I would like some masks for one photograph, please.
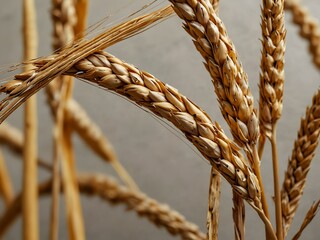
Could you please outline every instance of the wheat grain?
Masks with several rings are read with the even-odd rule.
[[[174,210],[170,209],[169,205],[162,204],[150,198],[144,194],[119,185],[116,181],[106,176],[100,175],[78,175],[77,182],[81,193],[91,196],[95,195],[113,204],[122,204],[126,205],[128,210],[135,211],[140,216],[148,219],[157,226],[166,228],[168,232],[174,235],[180,235],[182,239],[189,240],[205,240],[206,238],[196,225],[188,221],[180,214]],[[0,236],[3,236],[6,231],[17,217],[21,211],[21,206],[22,202],[21,195],[17,195],[17,196],[11,205],[2,215],[0,219]],[[39,185],[39,195],[50,194],[52,186],[52,181],[48,181]]]
[[[316,68],[320,68],[320,32],[318,23],[316,19],[312,17],[309,13],[298,1],[294,0],[286,0],[285,3],[285,9],[291,12],[293,16],[293,22],[300,27],[300,34],[303,38],[307,40],[309,44],[309,52],[312,56],[313,60],[313,63],[318,67]]]
[[[310,165],[315,153],[319,138],[320,130],[320,91],[319,89],[313,97],[312,106],[307,108],[305,117],[301,121],[300,128],[298,132],[298,137],[295,142],[292,154],[289,160],[281,192],[282,196],[282,213],[284,229],[284,235],[286,235],[290,226],[299,204],[300,198],[302,197],[307,175],[310,168]]]

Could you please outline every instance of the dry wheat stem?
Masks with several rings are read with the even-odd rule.
[[[307,10],[307,9],[303,7],[299,1],[295,0],[285,0],[285,8],[292,13],[294,23],[299,26],[300,30],[300,34],[303,38],[307,40],[309,44],[309,52],[312,56],[313,60],[313,63],[318,67],[316,68],[320,69],[320,29],[317,20],[313,17],[310,14]]]
[[[112,144],[108,140],[103,134],[100,128],[92,121],[88,115],[80,105],[74,100],[70,99],[67,103],[65,109],[67,115],[67,119],[69,123],[73,128],[85,142],[94,152],[104,160],[110,163],[115,170],[126,185],[134,190],[138,190],[139,189],[137,185],[130,175],[122,165],[118,158],[116,153],[114,150]]]
[[[24,157],[23,166],[23,233],[23,239],[28,240],[37,240],[39,236],[38,209],[37,179],[37,125],[36,96],[34,95],[26,102],[24,116],[24,140],[23,159]],[[24,61],[37,57],[37,35],[35,5],[34,0],[23,0],[23,31]],[[31,65],[26,65],[24,69],[26,71],[30,69]]]
[[[53,130],[54,148],[52,176],[53,176],[51,216],[50,233],[50,239],[53,240],[58,239],[59,225],[59,197],[60,175],[59,173],[60,169],[59,159],[62,158],[61,136],[65,132],[63,129],[65,101],[67,97],[68,86],[72,85],[72,78],[65,76],[60,76],[53,82],[51,82],[47,88],[47,96],[49,97],[55,93],[49,91],[55,90],[53,84],[59,84],[59,91],[61,91],[60,97],[55,99],[57,107],[56,111],[53,115],[55,116],[55,121]],[[52,8],[51,13],[53,24],[53,48],[56,50],[61,48],[65,45],[73,40],[74,33],[73,32],[73,28],[77,20],[76,18],[74,4],[72,0],[67,0],[63,1],[57,0],[52,0]],[[70,206],[72,199],[66,199],[67,208]],[[69,221],[73,221],[69,214],[67,218]],[[68,231],[74,231],[74,228],[70,227]],[[73,211],[68,211],[72,214],[76,213]],[[77,234],[68,233],[74,236]],[[73,224],[69,222],[69,227]],[[68,183],[64,181],[64,185]],[[71,148],[69,151],[73,151]],[[69,194],[64,196],[70,196]]]
[[[235,236],[235,240],[244,240],[245,238],[245,207],[243,199],[239,196],[237,192],[233,191],[233,206],[232,210],[233,216],[234,226]]]
[[[306,228],[313,219],[315,216],[318,210],[320,204],[320,200],[316,201],[318,202],[313,203],[309,210],[308,211],[298,231],[294,236],[292,239],[293,240],[298,240],[300,237],[305,228]]]
[[[96,51],[107,47],[136,34],[143,29],[159,21],[169,17],[172,13],[172,8],[169,6],[151,13],[133,19],[120,24],[105,31],[89,41],[81,40],[77,41],[72,45],[62,50],[57,57],[51,61],[39,71],[35,73],[26,81],[23,84],[18,82],[10,83],[20,88],[16,88],[16,92],[11,92],[12,94],[3,99],[0,103],[0,108],[1,112],[0,117],[0,123],[27,99],[58,76],[71,67],[72,67],[73,63],[78,61]],[[20,98],[15,98],[18,94]]]
[[[188,221],[180,214],[174,210],[170,209],[168,205],[160,203],[150,198],[144,194],[120,185],[111,178],[101,175],[81,175],[77,177],[77,182],[81,193],[92,196],[96,195],[105,200],[113,204],[122,204],[126,205],[128,210],[136,211],[139,216],[148,218],[153,223],[157,226],[166,228],[168,232],[174,235],[180,235],[182,239],[194,240],[195,239],[206,239],[205,235],[202,233],[196,225]],[[3,236],[6,231],[18,216],[21,211],[21,194],[18,194],[13,202],[10,206],[0,218],[0,236]],[[39,185],[39,195],[50,194],[52,185],[50,180]]]
[[[301,121],[300,127],[297,138],[294,144],[292,154],[289,160],[287,169],[285,173],[285,177],[281,191],[283,226],[284,224],[284,237],[287,233],[299,204],[300,199],[302,196],[308,172],[309,171],[311,162],[315,154],[316,148],[318,144],[320,131],[320,91],[319,89],[313,97],[311,106],[307,108],[305,117]]]
[[[4,157],[2,152],[0,149],[0,192],[4,200],[6,207],[8,207],[12,201],[14,197],[14,193],[12,183],[10,178],[9,173],[6,166]]]
[[[209,194],[208,201],[207,222],[207,239],[210,240],[217,240],[218,238],[219,213],[220,209],[219,207],[220,205],[220,199],[221,179],[220,175],[212,166],[210,174]]]
[[[274,184],[275,202],[276,218],[277,236],[279,240],[283,239],[282,229],[281,206],[280,186],[278,168],[278,162],[276,144],[276,124],[282,113],[282,108],[284,81],[284,65],[285,43],[286,31],[284,25],[284,0],[262,0],[261,17],[262,41],[262,54],[260,68],[261,68],[259,89],[260,94],[259,111],[259,122],[261,134],[262,135],[259,139],[259,155],[261,158],[265,142],[265,135],[271,140],[272,150]]]
[[[23,137],[21,131],[16,128],[5,122],[0,124],[0,143],[9,147],[9,149],[18,154],[22,154],[24,143]],[[37,160],[37,165],[38,165],[43,168],[50,171],[52,170],[52,166],[49,163],[39,158]]]

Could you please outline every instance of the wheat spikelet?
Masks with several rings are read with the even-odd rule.
[[[316,201],[318,202],[313,203],[309,210],[308,211],[298,231],[294,236],[292,239],[293,240],[298,240],[300,237],[303,231],[309,224],[312,221],[316,214],[318,210],[320,204],[320,200]]]
[[[286,31],[284,25],[284,4],[283,0],[268,1],[264,0],[263,3],[261,18],[262,38],[262,51],[260,81],[260,99],[259,110],[260,130],[269,137],[271,136],[273,127],[281,116],[283,96],[284,80],[284,65],[285,43]]]
[[[292,13],[293,17],[293,22],[300,27],[300,34],[303,38],[307,40],[309,44],[309,52],[312,56],[313,60],[313,63],[318,67],[316,68],[320,68],[320,33],[319,26],[317,20],[313,18],[305,8],[296,0],[286,0],[285,3],[285,8]]]
[[[256,144],[259,133],[258,121],[253,105],[253,98],[248,86],[248,82],[247,77],[242,68],[233,44],[226,34],[226,30],[223,24],[214,11],[210,2],[202,0],[198,1],[174,0],[169,0],[173,3],[175,12],[185,21],[184,27],[194,40],[194,44],[205,60],[205,65],[211,76],[220,105],[222,114],[229,125],[233,136],[238,144],[242,146],[246,146],[249,151],[252,145]]]
[[[171,209],[168,205],[162,204],[140,192],[134,191],[118,184],[116,181],[109,177],[101,175],[79,175],[77,178],[77,182],[81,193],[91,196],[97,196],[115,205],[123,204],[127,206],[127,210],[134,211],[140,216],[148,219],[157,226],[166,228],[172,235],[179,235],[182,239],[189,240],[205,240],[206,238],[196,225],[188,221],[180,214],[174,210]],[[21,211],[21,206],[22,202],[21,195],[18,195],[13,202],[0,218],[0,236],[3,236],[6,231],[17,217]],[[39,185],[39,195],[42,195],[51,193],[52,181],[50,180]]]
[[[298,207],[300,199],[302,196],[308,171],[309,171],[311,162],[315,154],[315,151],[318,144],[320,129],[320,91],[319,89],[313,97],[312,106],[307,108],[305,117],[301,120],[300,129],[298,133],[298,137],[295,142],[293,151],[288,163],[288,166],[286,171],[281,193],[282,195],[282,213],[284,229],[284,234],[286,235]]]

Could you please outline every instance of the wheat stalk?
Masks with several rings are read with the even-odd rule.
[[[232,210],[233,216],[234,226],[235,236],[235,240],[244,240],[245,238],[245,226],[244,228],[245,220],[245,206],[242,197],[238,195],[238,193],[233,191],[233,206]]]
[[[219,213],[220,197],[221,178],[219,173],[212,167],[211,170],[210,176],[209,193],[208,201],[207,222],[207,239],[210,240],[217,240],[218,238]]]
[[[303,7],[299,1],[295,0],[286,0],[285,3],[285,8],[292,13],[294,23],[299,26],[300,30],[300,34],[303,38],[307,40],[309,44],[309,52],[312,56],[313,60],[313,63],[318,67],[316,68],[320,68],[320,32],[317,20],[312,17],[307,10]]]
[[[168,232],[174,235],[180,235],[182,239],[195,240],[193,239],[206,240],[205,236],[196,225],[188,221],[180,214],[174,210],[170,209],[169,205],[162,204],[150,198],[144,194],[130,189],[120,185],[114,180],[108,177],[100,175],[79,175],[77,178],[77,182],[80,192],[90,196],[95,195],[113,204],[122,204],[126,205],[128,210],[135,211],[140,216],[148,219],[157,226],[166,228]],[[18,216],[21,211],[22,199],[20,194],[18,194],[13,202],[2,215],[0,219],[0,236],[3,236],[6,231]],[[39,184],[39,195],[49,194],[51,192],[52,184],[52,180]]]
[[[319,89],[313,97],[311,107],[307,108],[305,117],[301,120],[300,129],[298,132],[298,137],[295,142],[292,154],[289,160],[281,192],[282,196],[282,213],[284,229],[284,236],[286,235],[290,226],[299,204],[300,199],[302,196],[308,171],[309,171],[311,162],[315,154],[315,151],[318,144],[320,129],[320,91]]]
[[[23,239],[28,240],[37,240],[39,236],[38,215],[38,199],[36,186],[37,182],[37,121],[36,100],[36,96],[33,96],[26,102],[24,116],[24,143],[23,156],[24,160],[23,169]],[[34,59],[37,55],[37,34],[35,14],[35,4],[33,0],[23,0],[23,30],[24,52],[24,60]],[[24,68],[25,72],[30,69],[31,65],[26,65]]]
[[[263,0],[263,5],[261,11],[262,46],[262,51],[260,81],[260,85],[259,120],[261,135],[259,143],[260,157],[262,154],[263,146],[265,142],[265,135],[269,138],[272,148],[272,163],[273,169],[275,201],[276,219],[277,236],[279,240],[283,239],[283,233],[280,186],[276,139],[276,124],[282,113],[282,108],[284,81],[284,65],[285,43],[286,31],[284,25],[284,0]]]
[[[293,240],[298,240],[300,237],[305,228],[306,228],[313,219],[315,216],[318,210],[320,204],[320,200],[316,201],[318,202],[313,203],[309,210],[308,211],[298,231],[294,236],[292,239]]]

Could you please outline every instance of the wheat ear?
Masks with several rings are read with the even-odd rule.
[[[276,124],[282,113],[282,107],[284,83],[284,65],[285,43],[286,32],[284,24],[284,0],[263,0],[263,5],[261,11],[262,46],[262,51],[260,81],[260,87],[259,120],[261,135],[259,143],[259,150],[262,151],[265,140],[264,136],[268,137],[271,143],[272,149],[272,163],[273,169],[275,201],[276,219],[277,236],[279,240],[283,239],[283,232],[281,202],[280,183],[278,165],[278,155],[276,141]],[[263,155],[261,151],[259,155]]]
[[[284,236],[286,236],[299,204],[300,199],[302,197],[307,175],[310,168],[310,165],[315,153],[316,148],[318,144],[320,131],[320,91],[319,89],[313,97],[312,106],[307,108],[305,117],[301,121],[300,128],[298,132],[298,137],[295,142],[292,154],[289,160],[281,192],[282,196],[282,213],[284,229]]]
[[[292,239],[293,240],[298,240],[300,237],[305,228],[306,228],[313,219],[315,216],[318,210],[320,204],[320,200],[316,201],[318,202],[313,203],[309,210],[308,211],[298,231],[294,236]]]
[[[295,0],[285,0],[285,9],[291,12],[293,17],[293,22],[300,27],[300,34],[303,38],[307,40],[309,44],[309,52],[312,56],[313,60],[313,63],[318,67],[316,68],[320,69],[320,30],[317,20],[311,16],[310,15],[308,11],[303,7],[299,1]]]
[[[79,185],[79,189],[81,193],[91,196],[97,196],[113,204],[123,204],[127,206],[127,210],[133,210],[140,216],[148,219],[157,226],[167,228],[165,229],[173,235],[180,235],[182,239],[195,240],[193,239],[205,240],[206,238],[196,225],[188,221],[180,214],[174,210],[170,209],[168,205],[160,203],[137,191],[134,191],[126,187],[119,185],[116,181],[109,177],[101,175],[81,175],[77,177],[77,184]],[[2,215],[0,219],[0,236],[4,235],[6,231],[18,216],[21,211],[21,207],[22,203],[21,194],[18,194],[13,202]],[[50,194],[52,186],[52,181],[50,180],[39,185],[39,195]]]
[[[36,96],[34,95],[26,102],[24,116],[24,140],[23,159],[24,157],[23,166],[23,235],[23,239],[28,240],[37,240],[39,236],[38,198],[37,187],[37,125]],[[23,30],[24,52],[24,61],[37,57],[37,36],[35,4],[33,0],[23,0]],[[26,65],[24,69],[26,71],[30,69],[31,65]]]
[[[256,144],[260,133],[258,120],[253,104],[254,104],[253,97],[250,91],[247,77],[239,61],[233,44],[227,35],[226,30],[221,20],[215,13],[211,3],[207,0],[192,1],[182,0],[169,0],[174,4],[174,9],[180,18],[185,21],[184,27],[194,40],[194,44],[205,60],[205,65],[211,76],[215,91],[219,101],[221,111],[226,121],[230,127],[233,137],[239,145],[245,147],[249,159],[253,165],[253,169],[258,178],[262,194],[262,203],[265,214],[269,217],[267,204],[260,171],[260,163],[258,155],[256,152]]]
[[[213,125],[206,114],[189,100],[172,87],[164,84],[149,74],[139,70],[107,53],[99,52],[88,57],[75,64],[72,68],[65,72],[65,74],[70,74],[86,80],[98,85],[102,88],[109,89],[125,96],[140,105],[147,108],[156,114],[169,120],[178,128],[185,133],[187,137],[222,175],[227,179],[239,194],[247,200],[257,211],[268,226],[270,232],[272,232],[272,228],[266,220],[265,215],[260,212],[260,192],[259,183],[251,169],[240,153],[238,147],[224,135],[223,131],[217,124]],[[247,188],[247,193],[243,192],[243,186],[240,189],[235,175],[245,173],[246,182],[254,182],[253,188]],[[23,74],[17,75],[17,80],[27,79],[34,73],[30,72]],[[35,63],[38,67],[50,60],[51,56],[49,59],[42,59]],[[233,157],[240,160],[244,164],[233,162]],[[6,83],[2,88],[10,95]],[[220,151],[220,154],[215,155],[216,150]],[[226,156],[223,152],[229,152]],[[9,81],[9,86],[12,86]]]
[[[14,192],[11,180],[6,166],[4,157],[2,151],[0,151],[0,193],[2,196],[4,200],[6,207],[8,207],[11,203],[14,197]]]

